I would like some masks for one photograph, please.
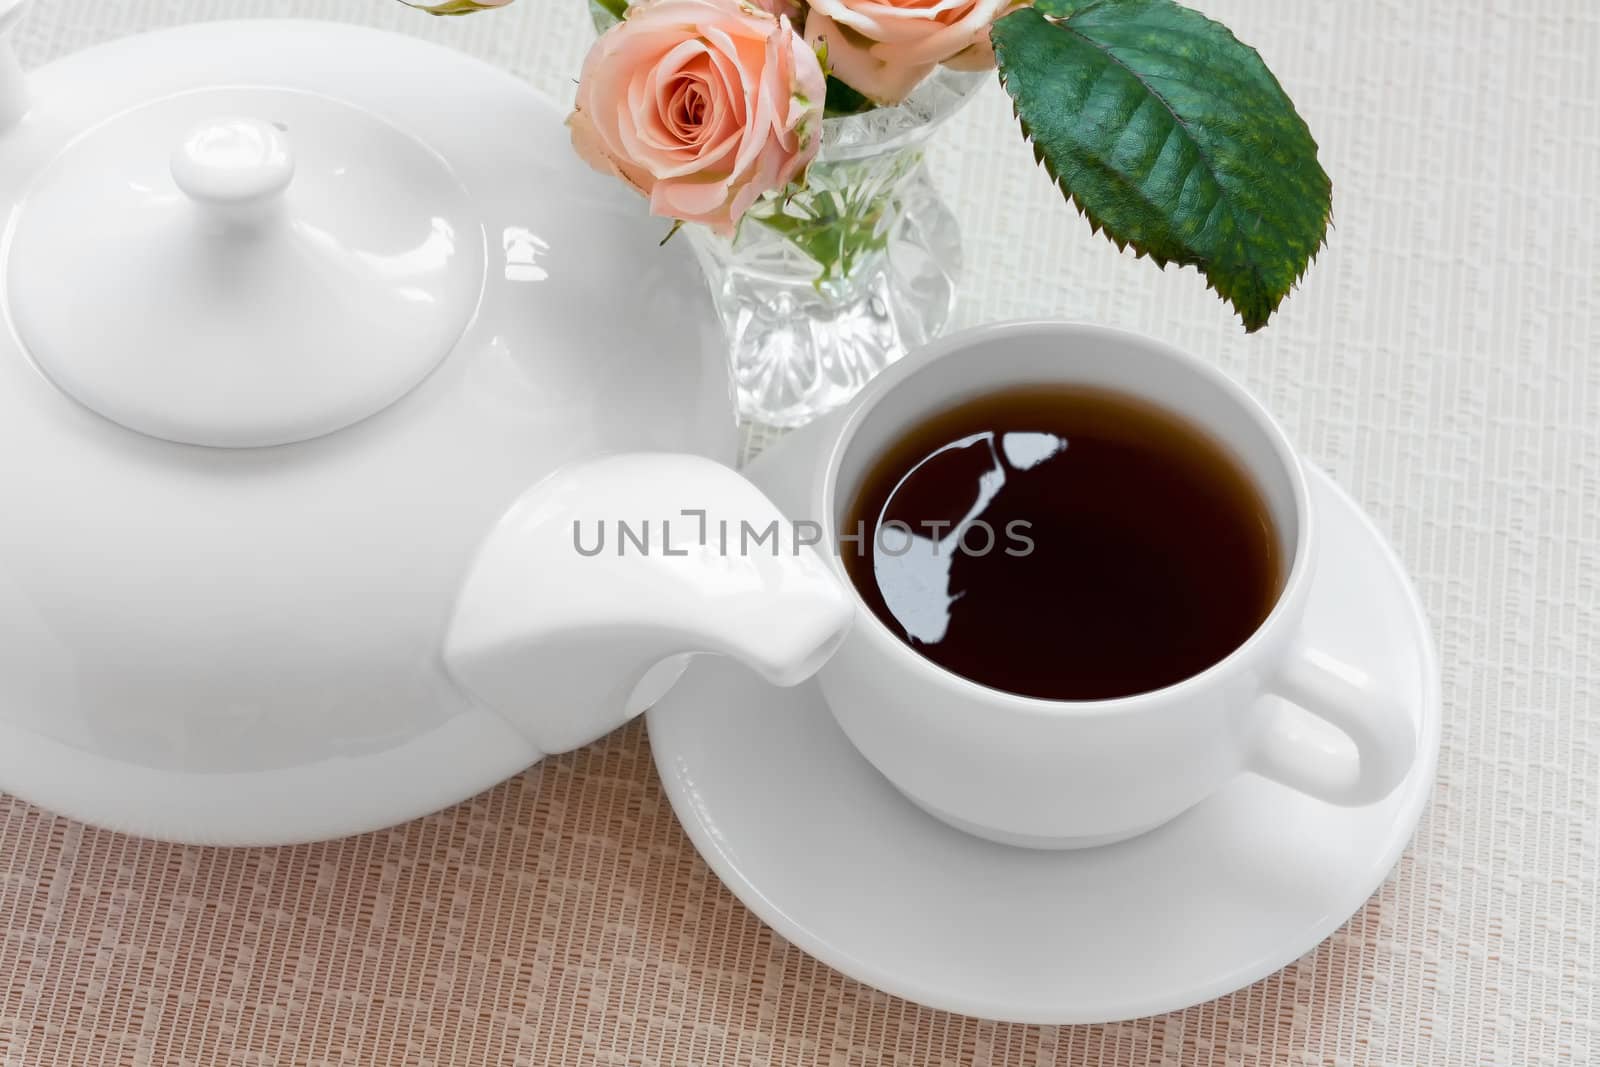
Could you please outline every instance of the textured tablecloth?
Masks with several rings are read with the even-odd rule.
[[[1192,272],[1159,272],[1093,237],[1031,164],[995,88],[941,134],[932,163],[964,223],[970,269],[964,321],[1035,315],[1079,317],[1141,329],[1198,351],[1249,383],[1394,538],[1433,616],[1444,664],[1444,748],[1434,801],[1394,879],[1332,939],[1285,971],[1233,996],[1171,1016],[1103,1027],[1027,1028],[941,1015],[870,990],[808,959],[746,912],[696,857],[663,798],[640,726],[536,769],[463,806],[384,833],[298,849],[225,851],[166,846],[105,834],[0,798],[0,1065],[494,1064],[1266,1064],[1523,1065],[1600,1063],[1597,944],[1600,903],[1600,188],[1600,2],[1580,0],[1207,0],[1200,5],[1263,50],[1317,133],[1337,194],[1331,245],[1267,332],[1248,338]],[[588,38],[580,0],[525,0],[494,16],[434,21],[385,0],[40,0],[18,43],[29,65],[107,38],[203,17],[301,15],[369,22],[450,43],[513,70],[566,101]]]

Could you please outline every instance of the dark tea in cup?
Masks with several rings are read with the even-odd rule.
[[[967,400],[916,424],[876,458],[862,478],[839,535],[846,569],[867,605],[892,632],[928,660],[984,686],[1034,698],[1083,701],[1131,696],[1176,684],[1223,660],[1255,633],[1278,599],[1286,568],[1267,502],[1240,462],[1211,435],[1171,412],[1121,393],[1059,385],[1013,387]]]

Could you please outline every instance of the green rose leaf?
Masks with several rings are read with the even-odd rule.
[[[843,116],[859,114],[877,107],[874,102],[841,80],[829,74],[826,79],[825,114],[829,117]]]
[[[1317,160],[1317,145],[1289,99],[1255,50],[1239,42],[1225,27],[1169,0],[1043,0],[999,19],[991,29],[1000,76],[1035,155],[1096,230],[1162,265],[1171,262],[1196,266],[1219,295],[1232,304],[1251,333],[1265,325],[1324,243],[1331,209],[1331,182]]]
[[[512,0],[401,0],[408,6],[414,7],[432,14],[442,16],[455,16],[471,14],[480,11],[503,7]]]

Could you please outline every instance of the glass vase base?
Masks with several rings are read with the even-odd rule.
[[[771,260],[703,257],[730,351],[730,362],[741,418],[787,429],[803,425],[849,402],[872,377],[912,349],[939,335],[951,321],[961,272],[961,247],[958,222],[941,200],[922,167],[900,186],[899,215],[880,252],[867,257],[842,279],[817,282],[814,264],[790,273],[773,272]]]

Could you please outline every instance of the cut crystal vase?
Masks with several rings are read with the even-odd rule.
[[[939,69],[899,105],[825,120],[823,145],[802,189],[769,194],[748,211],[731,241],[697,225],[686,228],[711,287],[725,331],[741,417],[784,428],[801,425],[844,404],[884,367],[945,329],[955,305],[962,263],[958,222],[935,190],[923,159],[925,145],[937,126],[961,107],[991,75]]]

